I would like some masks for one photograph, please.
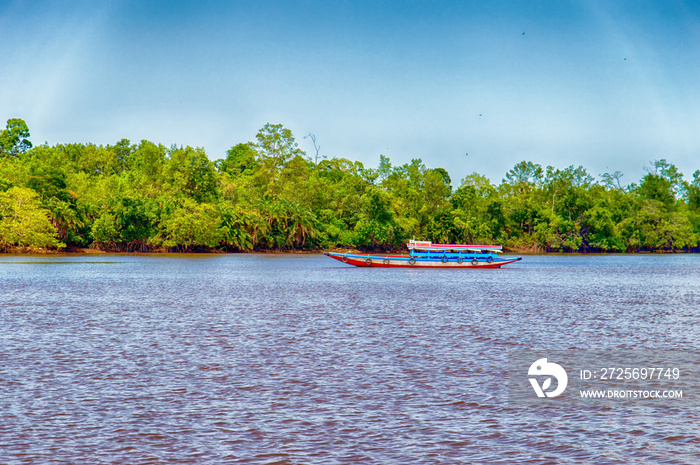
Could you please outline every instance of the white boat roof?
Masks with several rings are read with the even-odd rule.
[[[407,245],[409,250],[444,251],[444,250],[471,251],[487,251],[499,253],[502,252],[502,246],[498,245],[483,245],[461,244],[434,244],[429,241],[420,241],[410,240]]]

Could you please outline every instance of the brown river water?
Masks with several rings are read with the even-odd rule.
[[[700,463],[700,408],[690,393],[670,406],[644,402],[580,405],[563,401],[528,408],[508,403],[508,354],[520,350],[601,350],[624,355],[625,351],[656,350],[686,354],[700,349],[700,256],[687,255],[527,256],[520,262],[494,270],[357,269],[320,255],[244,255],[0,256],[0,464],[212,463],[296,464],[621,463]]]

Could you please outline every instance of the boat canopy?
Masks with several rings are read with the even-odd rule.
[[[410,240],[407,245],[409,250],[424,251],[458,251],[481,252],[487,252],[502,253],[502,246],[498,245],[481,245],[459,244],[434,244],[429,241],[422,241]]]

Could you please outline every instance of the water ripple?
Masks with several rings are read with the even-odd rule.
[[[355,269],[318,256],[266,255],[170,256],[131,256],[30,258],[6,256],[0,266],[0,463],[256,463],[265,464],[428,463],[697,463],[700,459],[700,414],[692,408],[609,407],[524,409],[507,407],[506,398],[507,351],[512,348],[587,349],[654,348],[668,350],[697,349],[699,337],[700,266],[694,256],[529,257],[510,268],[490,271]]]

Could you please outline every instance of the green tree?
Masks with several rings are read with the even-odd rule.
[[[128,139],[122,139],[113,146],[108,146],[108,148],[113,154],[114,159],[116,163],[118,171],[123,171],[127,169],[128,165],[136,147],[134,145],[133,147]]]
[[[25,121],[18,118],[8,119],[6,127],[7,128],[0,133],[0,156],[9,156],[16,157],[18,154],[23,153],[32,148],[32,144],[28,139],[30,135],[28,127]]]
[[[602,184],[608,189],[615,189],[622,190],[623,188],[621,182],[621,178],[624,176],[622,172],[618,170],[611,174],[606,172],[600,175],[602,180]]]
[[[377,172],[379,181],[382,182],[386,181],[390,175],[392,171],[392,166],[389,158],[383,155],[380,155],[380,159],[379,166]]]
[[[360,213],[360,217],[354,229],[356,236],[356,245],[367,247],[384,249],[396,246],[399,241],[403,240],[402,235],[398,229],[396,224],[395,215],[391,205],[391,199],[389,194],[378,188],[370,186],[361,197]]]
[[[311,209],[319,220],[319,241],[327,247],[344,246],[355,246],[355,240],[354,229],[360,217],[360,212],[358,207],[361,203],[361,198],[368,186],[373,185],[375,180],[367,177],[366,171],[361,163],[342,158],[333,158],[319,162],[308,180],[307,187]]]
[[[280,124],[275,125],[268,123],[256,135],[257,142],[255,145],[259,155],[272,172],[278,172],[286,162],[295,156],[304,154],[299,148],[291,131]]]
[[[177,207],[161,221],[161,231],[158,238],[163,246],[187,252],[197,248],[206,247],[212,248],[218,246],[223,237],[223,231],[221,227],[221,219],[216,207],[208,203],[199,203],[190,198],[184,198],[181,204]]]
[[[21,156],[19,161],[26,166],[28,175],[24,185],[37,192],[43,204],[50,212],[51,221],[58,233],[59,240],[71,245],[83,246],[88,244],[89,225],[85,225],[86,219],[77,208],[77,195],[68,185],[69,178],[77,174],[78,170],[75,160],[79,151],[84,147],[79,144],[70,144],[51,147],[44,145],[34,148]]]
[[[167,156],[167,149],[162,145],[157,145],[154,143],[143,139],[140,144],[134,147],[126,160],[127,169],[132,180],[140,190],[146,189],[152,192],[160,190],[162,187]]]
[[[105,212],[93,221],[91,231],[94,244],[100,246],[105,247],[109,249],[115,247],[117,243],[121,242],[120,226],[117,223],[116,215],[110,212]]]
[[[131,197],[125,196],[110,201],[111,205],[103,209],[102,213],[92,223],[91,233],[94,244],[102,248],[130,251],[140,251],[147,250],[150,236],[154,234],[154,219],[146,207],[144,199],[135,196]]]
[[[230,249],[238,251],[249,251],[254,249],[260,219],[253,211],[246,209],[237,209],[227,203],[222,203],[219,207],[221,214],[222,230],[222,244]]]
[[[182,148],[173,147],[169,152],[169,160],[167,164],[165,174],[175,194],[183,194],[199,202],[213,201],[216,197],[217,179],[214,165],[208,158],[202,148],[194,149],[190,147]]]
[[[659,175],[651,173],[645,175],[640,185],[637,190],[640,196],[646,199],[660,202],[665,208],[672,208],[675,203],[674,187],[671,181]]]
[[[507,172],[504,181],[521,189],[532,188],[539,184],[542,180],[544,172],[539,164],[535,164],[529,161],[523,161],[513,166],[515,167]]]
[[[56,231],[49,219],[49,212],[42,206],[37,193],[30,189],[15,186],[4,192],[0,192],[0,246],[5,249],[12,246],[29,247],[66,247],[63,243],[58,240]]]
[[[700,170],[696,170],[693,174],[693,181],[687,186],[687,190],[688,204],[691,210],[698,212],[700,212]]]
[[[219,171],[229,173],[234,176],[237,176],[248,171],[250,171],[257,165],[256,158],[257,153],[251,143],[240,143],[228,150],[226,158],[219,163]]]
[[[643,179],[637,191],[643,198],[660,201],[667,209],[674,209],[677,198],[681,198],[686,196],[686,183],[683,182],[683,176],[675,165],[668,163],[664,158],[650,163],[650,167],[646,168],[648,173]]]
[[[498,195],[496,190],[491,184],[489,179],[477,173],[473,173],[463,179],[460,187],[454,192],[450,198],[452,222],[452,227],[450,235],[450,241],[464,243],[489,242],[501,233],[504,223],[502,204],[497,199]]]

